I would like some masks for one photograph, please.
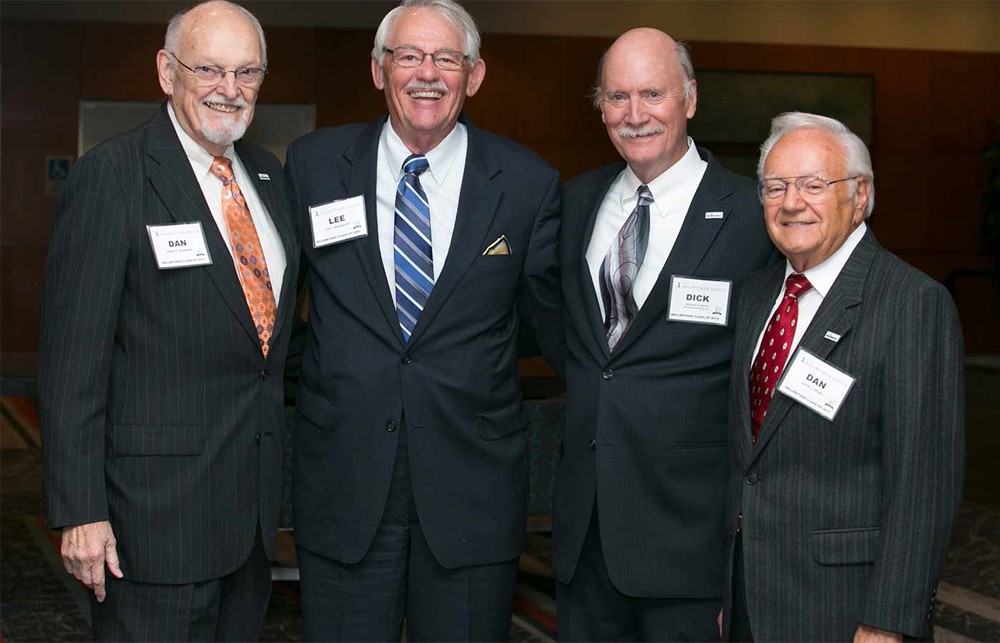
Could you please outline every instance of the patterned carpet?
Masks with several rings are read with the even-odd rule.
[[[41,457],[37,415],[32,399],[5,396],[0,399],[0,642],[57,641],[90,641],[85,590],[63,571],[58,555],[58,536],[46,528],[42,516]],[[935,619],[938,642],[1000,641],[1000,470],[995,465],[1000,449],[1000,395],[1000,370],[970,367],[968,371],[968,468],[966,498],[953,539],[939,591]],[[553,641],[556,627],[553,583],[549,563],[550,543],[545,515],[534,515],[527,550],[521,557],[515,612],[510,631],[510,641]],[[273,589],[262,641],[301,641],[301,616],[291,535],[284,534]],[[552,448],[533,443],[532,474],[544,479],[550,474]],[[552,486],[534,481],[532,505],[536,511],[548,502]],[[555,408],[542,408],[533,422],[546,425],[555,419]]]

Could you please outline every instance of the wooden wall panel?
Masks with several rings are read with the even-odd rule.
[[[985,187],[985,166],[980,156],[983,146],[1000,135],[1000,55],[819,46],[691,42],[696,70],[866,74],[875,78],[875,126],[872,153],[876,171],[877,205],[872,224],[884,245],[940,280],[957,268],[989,269],[993,261],[981,252],[981,196]],[[154,57],[162,43],[163,25],[3,21],[0,104],[0,204],[3,231],[2,350],[5,354],[34,352],[37,339],[37,291],[55,200],[43,195],[43,156],[76,153],[79,100],[158,100],[162,98],[155,74]],[[487,34],[482,47],[488,71],[483,89],[467,103],[467,113],[475,124],[524,143],[554,164],[565,178],[618,159],[597,113],[586,101],[600,55],[612,40],[608,38]],[[260,96],[264,102],[315,103],[318,127],[372,120],[384,111],[384,96],[372,86],[369,68],[372,31],[299,28],[268,28],[270,73]],[[978,329],[1000,316],[1000,297],[977,296],[991,284],[965,282],[958,296],[970,351],[1000,351],[1000,337]]]

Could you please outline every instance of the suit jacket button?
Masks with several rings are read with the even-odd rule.
[[[385,427],[388,432],[395,432],[397,428],[397,424],[394,420],[390,419],[391,420],[387,420]]]
[[[596,439],[591,439],[589,442],[589,446],[591,450],[596,449],[596,444],[597,446]]]
[[[401,360],[402,364],[407,365],[409,365],[412,361],[411,357],[408,352],[404,352],[401,356]]]
[[[755,472],[751,472],[745,477],[745,481],[747,485],[753,485],[757,483],[759,478]]]
[[[613,378],[614,374],[613,370],[609,368],[610,369],[605,369],[602,373],[602,378],[605,380],[609,380]]]
[[[255,436],[255,441],[258,443],[260,443],[262,436],[262,434],[258,432]]]
[[[261,371],[259,375],[261,380],[265,380],[269,377],[269,372],[265,369]]]

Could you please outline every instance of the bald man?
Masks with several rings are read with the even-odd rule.
[[[57,206],[46,269],[40,351],[40,396],[48,526],[62,529],[62,557],[66,570],[90,588],[96,640],[245,641],[259,637],[270,592],[269,555],[273,553],[278,519],[281,431],[284,423],[282,373],[288,345],[299,251],[287,210],[281,165],[271,153],[239,140],[250,123],[267,64],[264,35],[257,20],[240,6],[209,1],[171,19],[155,65],[167,102],[145,125],[94,148],[77,163]]]
[[[726,411],[735,314],[733,306],[745,275],[777,256],[765,230],[754,182],[729,172],[687,136],[687,121],[696,115],[696,81],[687,48],[656,29],[627,31],[601,58],[593,98],[611,141],[625,161],[588,172],[564,185],[561,267],[567,318],[567,414],[554,508],[555,567],[561,641],[716,640],[724,562],[723,513],[726,489]]]

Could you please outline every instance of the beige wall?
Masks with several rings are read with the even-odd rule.
[[[705,41],[840,46],[1000,53],[1000,0],[648,0],[644,1],[570,0],[467,0],[466,4],[485,33],[546,34],[612,37],[633,26],[656,26],[681,39]],[[186,2],[133,0],[3,0],[3,19],[80,20],[164,23],[176,11],[191,4]],[[307,0],[246,0],[243,4],[258,14],[265,26],[335,27],[373,30],[383,14],[397,3],[379,0],[331,1]]]

